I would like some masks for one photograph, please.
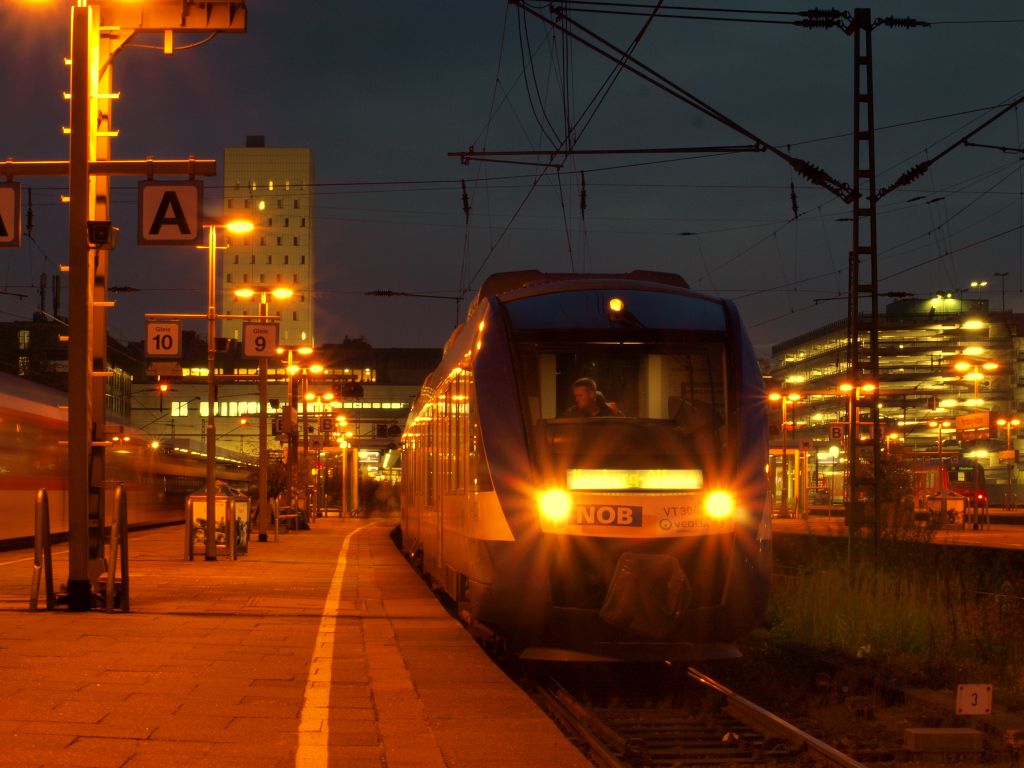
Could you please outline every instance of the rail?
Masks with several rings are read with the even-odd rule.
[[[863,764],[838,750],[735,693],[725,686],[691,667],[687,671],[689,676],[696,681],[714,690],[726,698],[726,709],[737,718],[759,729],[787,740],[803,745],[807,752],[816,759],[839,768],[866,768]]]
[[[41,582],[45,575],[46,601],[46,610],[55,609],[56,597],[53,584],[52,549],[50,526],[48,494],[44,487],[37,491],[35,506],[34,562],[29,601],[29,611],[38,611],[38,601]]]

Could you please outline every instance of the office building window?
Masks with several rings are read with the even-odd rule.
[[[234,276],[230,273],[229,272],[226,276],[226,281],[227,283],[231,283],[233,282],[232,277]]]
[[[272,259],[272,255],[268,255],[267,258],[267,264],[271,264],[273,263]]]
[[[293,246],[297,246],[299,245],[299,241],[298,237],[293,237]]]
[[[227,206],[229,209],[233,208],[233,200],[234,199],[228,198],[227,202]]]
[[[301,221],[300,226],[302,227],[306,227],[306,218],[302,218]]]
[[[276,239],[277,243],[275,243],[279,246],[283,245],[282,244],[282,237],[277,237]]]
[[[287,265],[289,262],[289,255],[284,253],[283,258],[283,264]]]
[[[29,349],[31,332],[28,330],[18,330],[18,350],[25,350]]]
[[[306,262],[306,257],[303,253],[303,255],[300,255],[300,264],[304,265]]]
[[[238,263],[239,265],[239,254],[235,254],[233,258],[233,263],[237,265]]]
[[[255,254],[251,254],[250,259],[250,264],[255,264],[256,260]]]

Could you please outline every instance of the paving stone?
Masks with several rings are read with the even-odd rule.
[[[515,768],[538,765],[583,768],[590,765],[441,607],[387,536],[393,522],[329,519],[273,542],[255,545],[236,561],[183,561],[181,527],[132,533],[132,613],[27,612],[27,598],[0,600],[0,767],[157,768],[245,765],[249,768],[296,768],[327,764],[358,768]],[[0,561],[17,561],[0,570],[0,595],[26,595],[32,562],[24,553],[5,552]],[[345,536],[360,528],[350,539],[338,603],[326,605]],[[58,582],[67,568],[65,550],[54,557]]]

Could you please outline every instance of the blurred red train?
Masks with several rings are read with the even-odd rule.
[[[27,545],[33,535],[35,501],[38,490],[45,487],[48,495],[52,532],[56,539],[67,532],[67,415],[65,394],[15,376],[0,373],[0,547]],[[139,430],[124,425],[123,431],[106,451],[107,509],[111,509],[114,487],[123,482],[127,491],[129,526],[133,528],[183,522],[186,496],[205,485],[205,460],[165,447],[151,448],[151,438]],[[217,477],[232,483],[247,483],[248,469],[218,466]]]

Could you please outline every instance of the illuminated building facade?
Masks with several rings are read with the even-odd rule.
[[[234,291],[238,287],[286,286],[296,294],[285,305],[272,305],[270,312],[281,316],[279,343],[286,345],[314,343],[314,271],[313,162],[309,148],[286,148],[266,147],[263,136],[249,136],[245,147],[225,149],[223,210],[225,218],[249,218],[255,225],[255,230],[246,236],[231,235],[220,259],[223,314],[258,315],[260,309],[251,300],[235,298]],[[242,320],[224,320],[221,327],[221,334],[236,341],[242,338]]]
[[[1018,465],[1007,457],[1003,449],[1019,448],[1024,434],[1009,433],[997,422],[1024,414],[1024,344],[1021,339],[1024,314],[991,311],[988,300],[941,295],[928,299],[902,299],[889,303],[879,321],[879,404],[883,449],[925,456],[930,454],[965,455],[976,459],[988,469],[989,495],[996,506],[1006,498],[1009,471],[1015,473]],[[847,324],[843,319],[773,346],[772,367],[766,383],[769,390],[799,393],[799,400],[787,410],[786,425],[781,425],[779,412],[772,412],[773,447],[778,451],[784,429],[786,443],[800,461],[807,461],[808,484],[813,490],[820,463],[841,462],[851,431],[847,418],[850,394],[840,391],[841,385],[849,382]],[[828,491],[818,488],[819,492],[841,497],[842,490]],[[864,436],[868,424],[853,432]]]

